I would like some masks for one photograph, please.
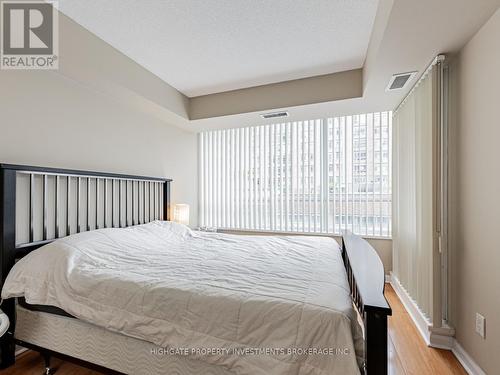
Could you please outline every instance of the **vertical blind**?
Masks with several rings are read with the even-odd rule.
[[[440,154],[440,133],[446,126],[445,121],[439,115],[447,98],[445,94],[445,73],[443,61],[437,58],[426,71],[407,97],[394,113],[394,154],[393,265],[394,279],[402,285],[418,306],[420,310],[434,327],[440,327],[442,321],[447,319],[447,274],[446,263],[442,263],[446,253],[445,240],[439,227],[445,227],[446,211],[440,208],[440,201],[446,201],[446,191],[440,191],[442,178],[447,172],[439,170],[444,156]]]
[[[244,230],[340,234],[345,228],[361,235],[388,237],[391,233],[391,168],[392,116],[390,112],[375,113],[229,129],[201,132],[199,137],[200,173],[200,226]]]

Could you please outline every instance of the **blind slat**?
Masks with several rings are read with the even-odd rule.
[[[244,190],[245,208],[244,212],[245,218],[244,222],[245,228],[250,228],[249,213],[249,177],[248,179],[249,173],[249,159],[250,155],[249,144],[249,136],[250,132],[247,127],[244,132],[245,137],[244,141],[245,153],[245,157],[244,180]]]
[[[269,191],[268,193],[269,185],[269,171],[270,155],[269,151],[270,145],[270,136],[269,125],[265,125],[265,132],[264,136],[265,138],[265,154],[264,159],[265,157],[264,180],[264,190],[265,194],[264,199],[264,208],[265,206],[264,215],[264,230],[268,230],[270,226],[269,221],[269,213],[270,215],[269,206]]]
[[[221,208],[220,213],[220,221],[223,227],[227,227],[227,222],[226,207],[227,203],[226,199],[227,195],[227,184],[226,175],[227,161],[228,161],[226,156],[227,150],[226,135],[226,131],[221,131],[219,140],[221,149],[220,166],[220,183],[221,189],[219,189],[220,193],[220,204]]]
[[[265,226],[264,223],[264,174],[265,164],[264,166],[265,158],[265,145],[264,136],[265,128],[261,126],[259,133],[259,181],[259,228],[263,230]]]
[[[373,151],[371,160],[372,162],[372,172],[373,176],[372,183],[373,184],[372,191],[372,207],[372,216],[373,218],[375,203],[375,155]],[[372,123],[372,150],[375,150],[375,120],[374,116],[371,117]],[[371,228],[371,235],[375,235],[375,223],[373,220]]]
[[[292,160],[292,146],[291,123],[285,123],[285,137],[286,141],[285,146],[285,185],[286,191],[285,196],[286,222],[285,231],[291,231],[292,225],[292,204],[291,200],[292,192],[292,170],[291,166]]]
[[[305,154],[306,146],[305,141],[306,143],[306,129],[305,122],[302,122],[302,131],[301,154],[301,167],[302,189],[302,218],[301,222],[302,226],[302,231],[305,232],[306,230],[305,226],[306,220],[306,207],[305,203],[306,201],[305,197],[306,191],[306,177],[305,162],[306,158]]]
[[[205,132],[198,135],[199,145],[198,154],[199,160],[199,164],[198,171],[199,175],[200,203],[200,226],[206,226],[205,219],[205,194],[206,188],[204,184],[206,176],[205,165],[205,158],[202,157],[206,152],[204,145],[204,140],[206,136]],[[106,217],[105,219],[105,228],[106,226]]]
[[[298,136],[297,122],[291,122],[291,141],[290,145],[291,153],[290,159],[291,169],[291,191],[290,195],[291,203],[291,221],[290,225],[293,232],[297,232],[298,230],[297,226],[298,216],[298,204],[297,200],[298,182],[298,139],[297,134]]]
[[[279,144],[280,156],[279,165],[280,201],[280,229],[285,232],[285,219],[284,196],[284,188],[285,190],[284,183],[285,183],[284,176],[284,161],[283,163],[285,152],[285,147],[283,143],[284,125],[280,123],[279,138]]]
[[[270,163],[271,185],[271,193],[270,191],[271,198],[271,202],[270,209],[271,207],[270,228],[276,228],[275,219],[275,214],[276,192],[276,188],[275,181],[276,175],[275,171],[276,153],[276,127],[272,126],[270,130]]]
[[[307,145],[306,143],[307,149],[306,153],[307,165],[307,206],[308,204],[307,212],[308,232],[311,232],[311,213],[312,215],[311,206],[311,120],[307,124]]]

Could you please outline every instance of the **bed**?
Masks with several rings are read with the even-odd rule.
[[[1,169],[2,203],[2,309],[11,317],[11,328],[1,341],[2,368],[16,361],[13,352],[15,344],[38,350],[47,357],[57,355],[116,373],[145,374],[309,374],[314,375],[367,373],[387,373],[387,317],[391,311],[383,295],[383,268],[375,252],[356,236],[346,234],[341,248],[332,238],[295,236],[243,236],[193,231],[186,227],[169,221],[170,180],[164,179],[4,165]],[[29,207],[23,207],[22,178],[28,187]],[[42,202],[40,216],[36,212],[38,195]],[[356,308],[362,318],[362,328],[358,322]],[[15,298],[24,298],[24,303],[15,304]],[[23,221],[29,224],[23,233]]]

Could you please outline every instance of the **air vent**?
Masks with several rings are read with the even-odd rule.
[[[416,72],[412,72],[396,74],[392,76],[386,89],[386,91],[390,91],[403,89],[412,79],[416,74],[418,72],[414,71]]]
[[[289,115],[289,113],[285,111],[281,112],[277,112],[262,114],[260,116],[265,119],[277,118],[284,117],[288,117]]]

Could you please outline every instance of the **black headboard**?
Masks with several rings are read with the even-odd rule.
[[[5,164],[0,164],[0,278],[2,287],[8,273],[17,259],[38,248],[56,239],[72,234],[101,228],[122,227],[146,223],[155,220],[170,220],[170,203],[171,179],[97,172]],[[14,347],[11,339],[14,331],[15,315],[14,301],[4,301],[1,307],[11,320],[11,327],[0,343],[0,367],[8,366],[13,356]],[[16,215],[22,211],[23,215],[22,223]],[[25,186],[20,189],[21,181]],[[23,236],[16,232],[23,232]]]

